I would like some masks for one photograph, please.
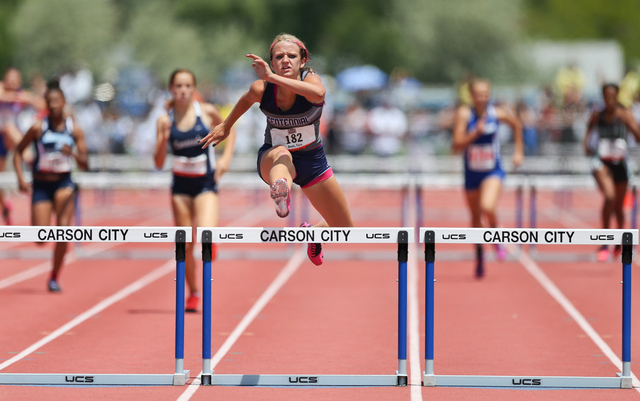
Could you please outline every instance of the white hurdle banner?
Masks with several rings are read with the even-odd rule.
[[[406,361],[407,357],[407,276],[408,243],[414,242],[414,229],[410,227],[401,228],[387,227],[355,228],[351,227],[343,228],[334,227],[314,228],[283,228],[249,227],[239,228],[197,227],[197,239],[203,243],[203,337],[202,354],[203,362],[202,385],[224,386],[406,386],[408,382]],[[212,243],[343,243],[347,244],[360,243],[396,243],[398,250],[398,369],[395,375],[328,375],[304,374],[215,374],[211,368],[211,277]]]
[[[426,283],[425,302],[425,370],[423,374],[423,386],[538,388],[632,388],[631,363],[631,268],[633,245],[638,245],[639,238],[638,229],[621,230],[605,229],[559,229],[463,228],[430,228],[420,227],[420,241],[425,244]],[[435,294],[434,283],[435,245],[440,243],[469,244],[542,244],[573,245],[622,245],[622,251],[622,370],[617,377],[547,376],[484,376],[462,375],[435,375],[434,370],[434,314]]]
[[[115,227],[111,226],[95,227],[63,226],[5,226],[0,231],[0,241],[41,242],[108,242],[137,243],[142,242],[175,243],[176,253],[176,315],[175,338],[175,374],[111,374],[89,373],[0,373],[0,385],[72,385],[76,386],[133,385],[185,385],[189,378],[189,371],[184,369],[184,308],[186,243],[193,241],[191,227]]]

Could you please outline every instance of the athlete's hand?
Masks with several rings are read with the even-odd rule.
[[[203,143],[202,150],[211,144],[215,145],[227,138],[230,133],[230,129],[227,129],[224,123],[220,123],[202,139],[198,142]]]
[[[228,159],[224,157],[221,157],[217,159],[216,165],[216,169],[214,174],[214,178],[215,182],[219,182],[222,177],[229,169],[230,163],[230,159]]]
[[[477,136],[481,136],[484,134],[485,122],[485,118],[482,118],[477,122],[476,127],[476,134]]]
[[[264,61],[261,57],[251,54],[246,54],[246,56],[254,60],[252,64],[253,67],[260,79],[268,81],[269,80],[269,76],[273,74],[270,67],[268,63]]]
[[[523,164],[524,158],[523,152],[517,151],[515,152],[514,152],[512,160],[515,169],[516,168]]]
[[[19,189],[19,191],[26,194],[29,193],[30,187],[29,183],[28,183],[23,179],[19,179],[18,185]]]
[[[72,150],[73,150],[69,145],[65,144],[62,148],[61,151],[64,155],[69,156],[73,155],[72,154]]]

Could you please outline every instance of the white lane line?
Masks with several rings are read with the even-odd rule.
[[[246,329],[288,280],[297,270],[304,260],[306,255],[303,249],[299,248],[292,256],[286,265],[251,308],[211,359],[211,369],[213,370],[219,361],[228,353],[231,348]],[[192,397],[200,386],[202,370],[181,395],[177,401],[188,401]]]
[[[622,372],[622,362],[615,353],[588,322],[580,312],[535,262],[525,253],[521,253],[518,260],[525,268],[551,296],[579,326],[587,335],[600,349],[618,369]],[[640,382],[635,374],[631,373],[634,388],[640,392],[639,386]],[[514,245],[508,244],[507,247],[512,255],[517,255],[518,251]]]
[[[422,377],[420,348],[419,313],[419,290],[418,292],[419,281],[418,258],[417,247],[415,243],[409,243],[408,278],[408,285],[409,343],[409,355],[410,375],[411,397],[411,401],[422,401]]]
[[[59,337],[76,326],[99,313],[108,307],[134,293],[171,272],[175,271],[175,260],[170,260],[133,283],[107,298],[97,304],[35,343],[8,360],[0,364],[0,370],[5,368],[20,360],[50,342]]]

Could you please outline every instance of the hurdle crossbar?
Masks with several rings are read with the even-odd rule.
[[[420,227],[420,240],[425,244],[426,286],[425,303],[426,307],[425,340],[425,370],[423,374],[423,386],[484,387],[545,388],[632,388],[631,365],[631,277],[632,247],[638,244],[638,230],[608,229],[536,229],[430,228]],[[585,245],[622,245],[623,290],[622,343],[622,372],[616,377],[528,376],[484,376],[462,375],[435,375],[434,370],[434,308],[435,300],[434,281],[435,247],[436,243],[477,244],[560,244]]]
[[[185,385],[189,378],[189,370],[184,370],[184,296],[186,243],[192,241],[192,227],[115,227],[111,226],[95,227],[63,226],[9,226],[0,231],[0,241],[23,242],[114,242],[130,243],[149,242],[175,243],[176,255],[176,309],[175,342],[175,374],[111,374],[89,373],[0,373],[0,384],[11,385],[72,385],[76,386],[131,385]]]
[[[203,242],[203,356],[203,370],[201,381],[203,385],[234,386],[402,386],[408,385],[407,368],[407,278],[408,244],[414,240],[414,227],[399,228],[384,227],[380,228],[341,228],[335,227],[311,228],[278,228],[256,227],[235,228],[221,227],[198,227],[197,232],[197,239]],[[398,368],[395,375],[350,375],[294,374],[215,374],[211,366],[211,253],[210,243],[291,243],[295,244],[308,243],[396,243],[398,247]]]

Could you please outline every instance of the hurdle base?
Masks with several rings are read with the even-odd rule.
[[[54,373],[50,374],[26,373],[0,373],[0,385],[54,385],[58,386],[62,385],[81,386],[103,386],[110,385],[114,386],[145,385],[165,386],[178,385],[184,385],[189,377],[189,370],[182,374],[98,374],[76,373],[70,374]]]
[[[397,375],[307,375],[293,374],[289,375],[281,374],[267,374],[261,375],[257,374],[253,375],[247,374],[213,374],[206,380],[210,380],[210,385],[217,386],[267,386],[290,387],[323,387],[327,386],[334,387],[343,386],[347,387],[366,386],[396,386],[400,385],[401,377]]]
[[[178,386],[182,386],[186,385],[190,377],[190,370],[183,370],[183,373],[174,373],[173,378],[173,385]]]
[[[461,375],[425,375],[423,377],[423,386],[462,387],[489,387],[522,388],[530,389],[541,388],[632,388],[630,387],[624,387],[625,383],[624,378],[618,377],[598,377],[544,376],[483,376]]]
[[[628,376],[623,376],[619,373],[617,374],[620,376],[621,384],[621,388],[626,389],[632,389],[633,387],[633,381],[632,377]]]
[[[408,384],[408,377],[406,373],[401,373],[398,371],[396,371],[397,382],[397,386],[407,386]]]

